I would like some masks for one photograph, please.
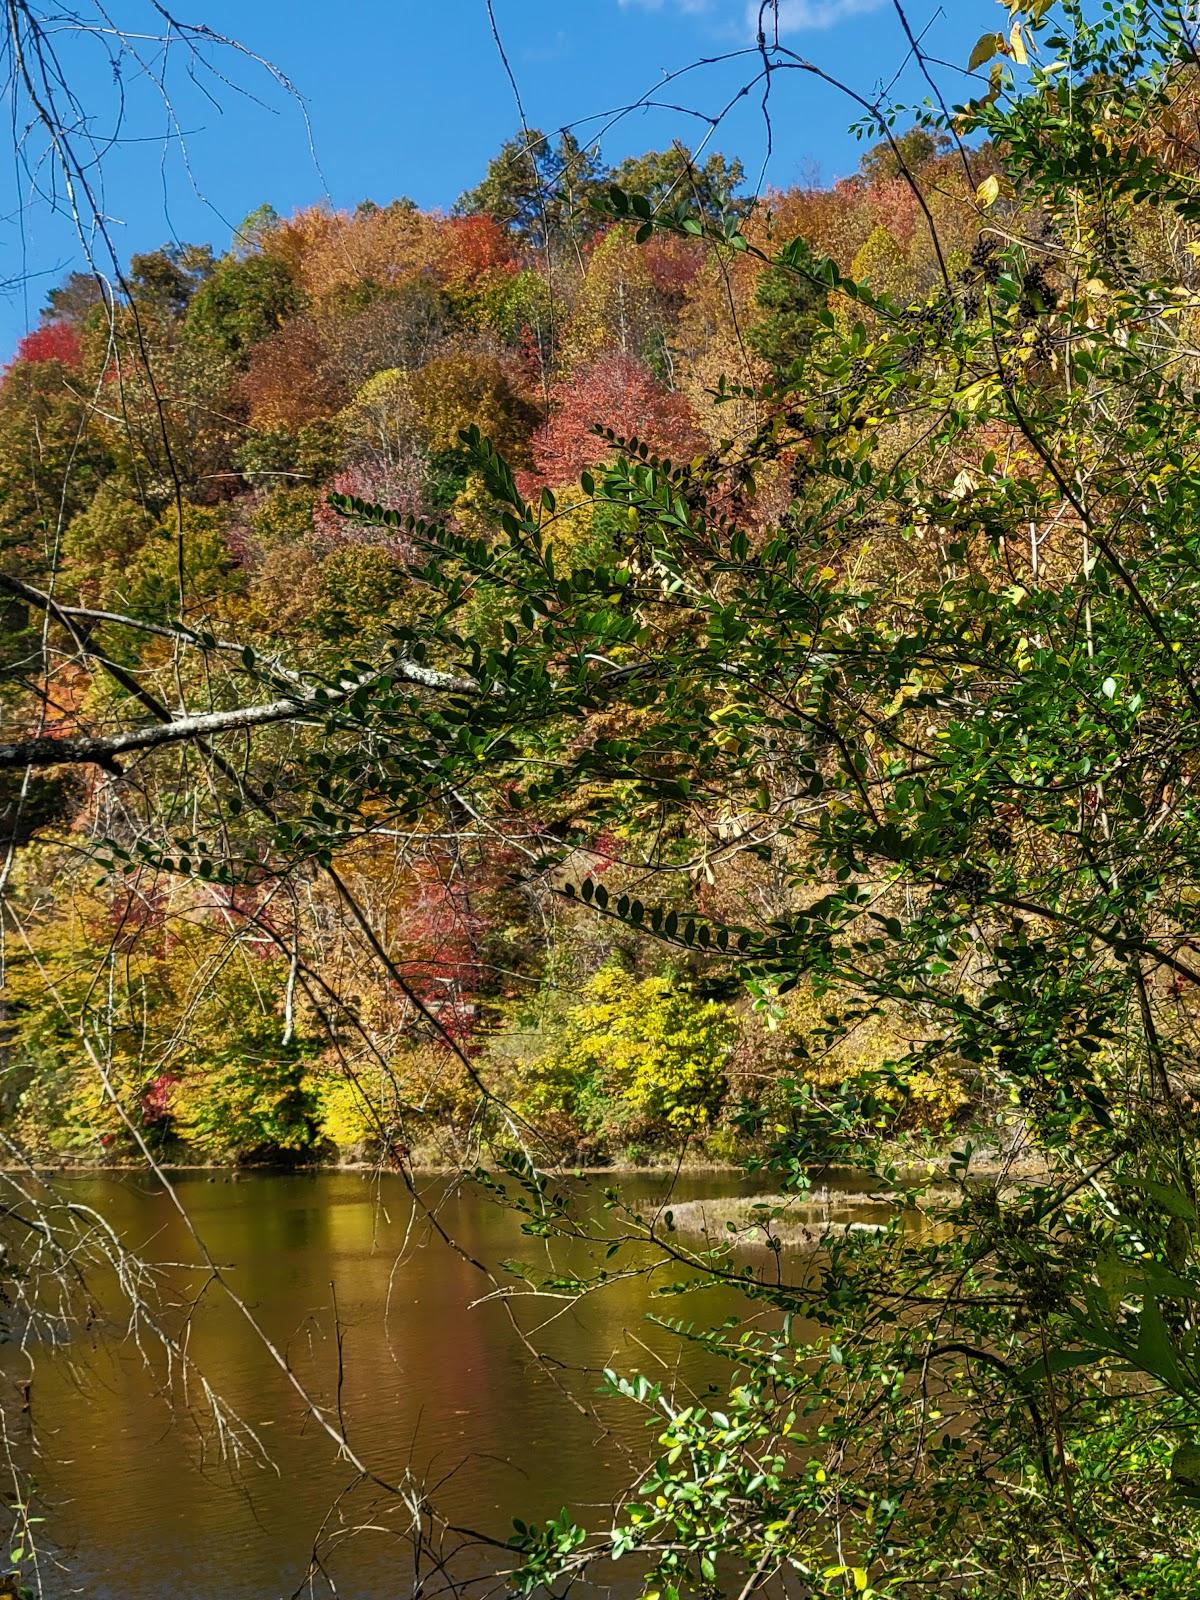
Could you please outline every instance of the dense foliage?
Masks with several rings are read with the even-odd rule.
[[[936,281],[912,188],[875,151],[834,191],[790,191],[750,204],[738,162],[660,150],[606,170],[598,152],[531,133],[503,149],[450,216],[423,214],[408,202],[247,217],[229,254],[183,245],[134,256],[115,302],[79,274],[51,293],[40,326],[23,340],[0,385],[0,505],[10,633],[0,694],[12,728],[56,741],[164,706],[234,708],[254,681],[324,693],[354,659],[374,661],[435,621],[448,565],[432,585],[414,574],[422,541],[405,528],[357,525],[330,509],[330,490],[444,522],[448,536],[493,541],[505,505],[463,430],[476,427],[513,467],[524,495],[556,494],[546,534],[561,572],[622,564],[631,550],[628,508],[579,485],[580,474],[612,461],[625,435],[733,485],[727,507],[759,534],[789,504],[797,465],[768,389],[808,347],[829,287],[778,257],[795,238],[846,271],[882,237],[920,294]],[[684,1124],[695,1151],[723,1158],[747,1139],[735,1124],[740,1081],[768,1060],[782,1066],[805,1028],[752,1007],[692,954],[661,953],[564,903],[562,880],[529,864],[558,846],[569,878],[610,869],[622,878],[655,828],[653,805],[605,823],[597,796],[528,805],[490,773],[487,803],[477,815],[430,787],[417,808],[387,802],[332,836],[330,847],[415,998],[379,965],[306,850],[279,855],[276,822],[332,825],[336,814],[310,786],[324,740],[292,731],[256,739],[244,777],[309,804],[308,816],[194,791],[193,756],[145,767],[132,789],[101,769],[70,782],[52,765],[0,777],[0,815],[23,848],[5,879],[11,926],[6,958],[15,1032],[8,1045],[5,1103],[27,1149],[72,1161],[134,1155],[138,1135],[174,1159],[382,1157],[396,1144],[456,1160],[472,1087],[461,1063],[430,1061],[429,1027],[449,1033],[507,1103],[536,1103],[560,1150],[599,1160],[671,1151]],[[608,1075],[603,1114],[562,1069],[569,1038],[590,1027],[570,997],[609,981],[632,1029],[643,1027],[640,997],[665,984],[665,1005],[716,1007],[702,1061]],[[680,904],[698,879],[714,904],[731,904],[752,884],[763,916],[784,913],[794,898],[781,862],[766,870],[760,841],[709,847],[698,817],[669,824]],[[964,265],[981,225],[970,184],[935,141],[910,142],[951,211],[946,247]],[[510,625],[510,595],[476,583],[455,602],[454,632],[490,649]],[[288,1032],[239,1088],[238,1115],[204,1006],[236,1037]],[[224,879],[169,870],[154,852],[167,828],[239,857]],[[637,731],[636,706],[581,706],[583,743]],[[628,192],[679,223],[638,242],[610,198]],[[140,863],[107,887],[94,882],[94,842],[112,842]],[[951,1093],[914,1117],[935,1135],[970,1112],[968,1096]],[[88,1043],[112,1063],[130,1121],[105,1106]],[[713,247],[704,230],[741,229],[752,250]],[[337,966],[335,1014],[321,1014],[326,961]],[[703,1116],[682,1117],[703,1082]],[[370,1020],[369,1042],[347,1017]]]
[[[0,396],[2,438],[39,419],[0,481],[13,507],[6,588],[34,614],[5,690],[24,732],[0,756],[17,781],[10,880],[13,1116],[32,1136],[284,1153],[357,1140],[403,1172],[417,1143],[441,1140],[544,1247],[510,1275],[554,1298],[601,1294],[613,1275],[652,1275],[680,1334],[728,1364],[727,1396],[691,1399],[638,1375],[607,1374],[610,1394],[648,1413],[651,1458],[605,1526],[516,1527],[519,1584],[566,1583],[611,1555],[637,1564],[649,1596],[750,1594],[783,1574],[805,1595],[1159,1598],[1188,1592],[1200,1570],[1196,957],[1190,919],[1199,897],[1200,545],[1196,531],[1198,72],[1189,19],[1173,5],[1033,0],[975,49],[978,98],[874,152],[863,177],[834,191],[729,206],[698,186],[691,207],[594,181],[594,157],[562,142],[537,183],[518,143],[450,220],[404,206],[262,219],[189,296],[108,308],[118,345],[134,316],[173,378],[168,390],[125,374],[126,428],[80,398],[112,380],[102,310],[44,361],[16,362]],[[775,1190],[754,1220],[763,1251],[696,1241],[668,1210],[642,1215],[611,1190],[599,1215],[549,1172],[566,1157],[659,1141],[681,1154],[716,1133]],[[775,1215],[835,1165],[867,1175],[889,1220],[786,1257]],[[981,1168],[968,1131],[933,1182],[918,1169],[905,1133],[975,1119],[1002,1158]],[[687,1296],[718,1281],[742,1289],[745,1323],[690,1321]],[[623,413],[582,429],[589,386],[637,397]]]

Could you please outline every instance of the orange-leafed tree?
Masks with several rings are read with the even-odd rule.
[[[239,390],[248,407],[250,423],[257,429],[297,431],[314,420],[334,414],[348,397],[331,366],[330,353],[320,330],[309,318],[299,317],[288,322],[254,347],[246,373],[240,379]]]

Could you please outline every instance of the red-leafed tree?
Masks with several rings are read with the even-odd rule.
[[[483,947],[488,923],[476,903],[466,878],[454,872],[451,863],[434,858],[421,864],[412,886],[412,897],[405,902],[405,958],[402,964],[406,981],[451,1037],[465,1044],[474,1029],[480,992],[486,981]]]
[[[390,463],[380,462],[360,463],[344,469],[333,476],[328,486],[334,493],[360,498],[372,504],[385,504],[404,513],[421,514],[424,508],[422,498],[424,463],[416,455]],[[411,541],[398,529],[385,530],[356,525],[333,510],[323,493],[313,508],[313,527],[323,545],[334,549],[356,544],[382,545],[405,560],[412,554]]]
[[[79,331],[64,320],[47,321],[25,335],[19,342],[15,357],[16,361],[30,363],[57,361],[65,367],[74,367],[78,365],[81,355]]]
[[[439,228],[435,248],[435,257],[442,282],[451,287],[460,287],[474,282],[484,275],[496,273],[514,274],[518,267],[510,235],[489,215],[477,214],[446,219]]]
[[[670,302],[675,302],[681,297],[703,267],[706,259],[705,248],[701,242],[677,235],[657,235],[642,247],[644,264],[651,281],[657,291]]]
[[[556,383],[551,395],[551,417],[532,437],[531,448],[535,471],[525,475],[521,490],[528,495],[546,484],[554,485],[572,481],[585,469],[604,460],[612,450],[595,429],[609,427],[622,437],[637,437],[659,454],[678,461],[688,460],[705,447],[689,403],[682,395],[666,390],[643,363],[616,350],[608,350]]]

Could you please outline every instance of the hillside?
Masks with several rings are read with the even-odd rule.
[[[254,653],[278,682],[298,671],[334,674],[428,612],[405,531],[356,528],[329,507],[333,491],[489,539],[500,511],[461,436],[474,423],[508,459],[525,496],[558,495],[551,539],[560,571],[615,559],[627,535],[618,509],[590,501],[577,480],[613,456],[612,432],[716,472],[757,450],[760,459],[729,505],[763,529],[795,495],[804,449],[787,401],[769,392],[808,348],[817,312],[838,298],[772,260],[794,239],[883,294],[920,304],[942,271],[904,162],[932,193],[942,255],[965,286],[980,274],[980,215],[959,163],[933,136],[917,131],[864,157],[861,174],[834,187],[745,198],[741,168],[715,155],[696,170],[677,152],[651,152],[612,171],[568,138],[507,146],[450,215],[422,213],[406,202],[248,217],[226,255],[199,244],[135,254],[115,297],[76,274],[50,293],[40,326],[23,340],[0,385],[0,503],[4,572],[80,613],[51,613],[91,637],[109,613],[140,618],[142,631],[121,639],[120,676],[89,671],[67,644],[36,694],[22,689],[19,665],[45,615],[11,592],[6,714],[50,739],[119,715],[122,698],[177,693],[181,666],[167,631],[176,621]],[[11,1131],[41,1157],[94,1160],[134,1153],[134,1133],[93,1070],[96,1047],[141,1133],[173,1160],[385,1158],[393,1147],[456,1160],[471,1147],[476,1082],[429,1029],[429,1013],[501,1097],[579,1159],[641,1158],[686,1132],[698,1157],[724,1160],[743,1144],[736,1112],[807,1055],[816,1001],[797,997],[758,1011],[693,956],[663,960],[620,929],[565,907],[552,879],[529,867],[543,837],[576,850],[567,872],[633,874],[648,816],[616,833],[589,822],[586,802],[472,822],[464,812],[360,823],[337,846],[336,862],[374,917],[411,992],[399,992],[303,856],[279,871],[246,815],[212,817],[243,860],[236,882],[207,884],[142,860],[117,889],[98,883],[79,845],[104,839],[136,853],[156,814],[195,826],[186,759],[118,792],[105,773],[6,780],[4,812],[20,847],[10,886],[25,934],[10,950],[5,1108]],[[717,908],[751,892],[764,922],[790,907],[787,851],[732,837],[736,819],[697,815],[674,841],[680,884]],[[941,1071],[896,1098],[897,1125],[941,1133],[975,1106],[971,1084]],[[719,249],[683,228],[637,243],[636,225],[613,219],[610,186],[742,235],[738,249]],[[250,771],[285,793],[296,753],[293,734],[256,744]],[[836,1049],[820,1072],[887,1057],[888,1028],[876,1023]],[[221,652],[186,670],[188,694],[220,707],[229,685]],[[466,595],[458,634],[485,642],[502,621]],[[580,740],[618,732],[624,712],[583,719]]]

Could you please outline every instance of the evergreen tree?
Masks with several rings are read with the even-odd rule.
[[[786,376],[794,364],[808,349],[812,340],[815,313],[825,304],[827,290],[813,278],[782,264],[770,264],[762,272],[755,287],[754,305],[761,316],[748,327],[747,339],[752,348],[768,363],[777,379]]]
[[[538,130],[530,128],[507,142],[489,163],[483,182],[462,195],[454,208],[458,215],[486,214],[527,244],[544,247],[558,235],[583,233],[591,226],[587,201],[600,190],[608,176],[597,148],[582,147],[572,133],[564,130],[554,142]]]

